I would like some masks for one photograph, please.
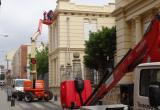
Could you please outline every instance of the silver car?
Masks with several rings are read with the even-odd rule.
[[[5,84],[5,80],[0,80],[0,86],[4,86]]]

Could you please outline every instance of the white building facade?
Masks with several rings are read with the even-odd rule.
[[[114,8],[115,8],[114,4],[110,4],[105,6],[96,6],[78,5],[70,2],[70,0],[58,0],[56,9],[54,11],[54,22],[53,24],[49,26],[49,85],[52,90],[53,88],[53,90],[55,94],[59,94],[59,90],[60,84],[62,80],[62,75],[60,71],[60,67],[63,65],[65,68],[70,63],[72,67],[73,53],[76,52],[80,53],[81,66],[82,70],[82,77],[87,80],[87,74],[85,70],[85,68],[83,64],[83,60],[85,44],[85,40],[89,40],[89,32],[95,32],[102,29],[102,27],[106,27],[106,26],[110,28],[115,25],[114,19],[115,18],[110,16],[111,12],[113,12]]]

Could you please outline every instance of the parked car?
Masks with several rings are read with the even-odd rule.
[[[5,80],[0,80],[0,86],[5,86]]]

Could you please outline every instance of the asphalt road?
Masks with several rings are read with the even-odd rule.
[[[15,102],[15,106],[11,107],[11,102],[9,101],[7,101],[7,95],[4,89],[0,89],[0,110],[62,110],[60,106],[56,104],[52,101],[47,102],[43,101],[37,101],[29,103],[27,103],[23,101],[17,101]]]

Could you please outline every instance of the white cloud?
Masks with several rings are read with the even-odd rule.
[[[109,3],[115,3],[115,0],[70,0],[73,2],[77,4],[81,4],[86,5],[84,4],[89,5],[107,5]]]

